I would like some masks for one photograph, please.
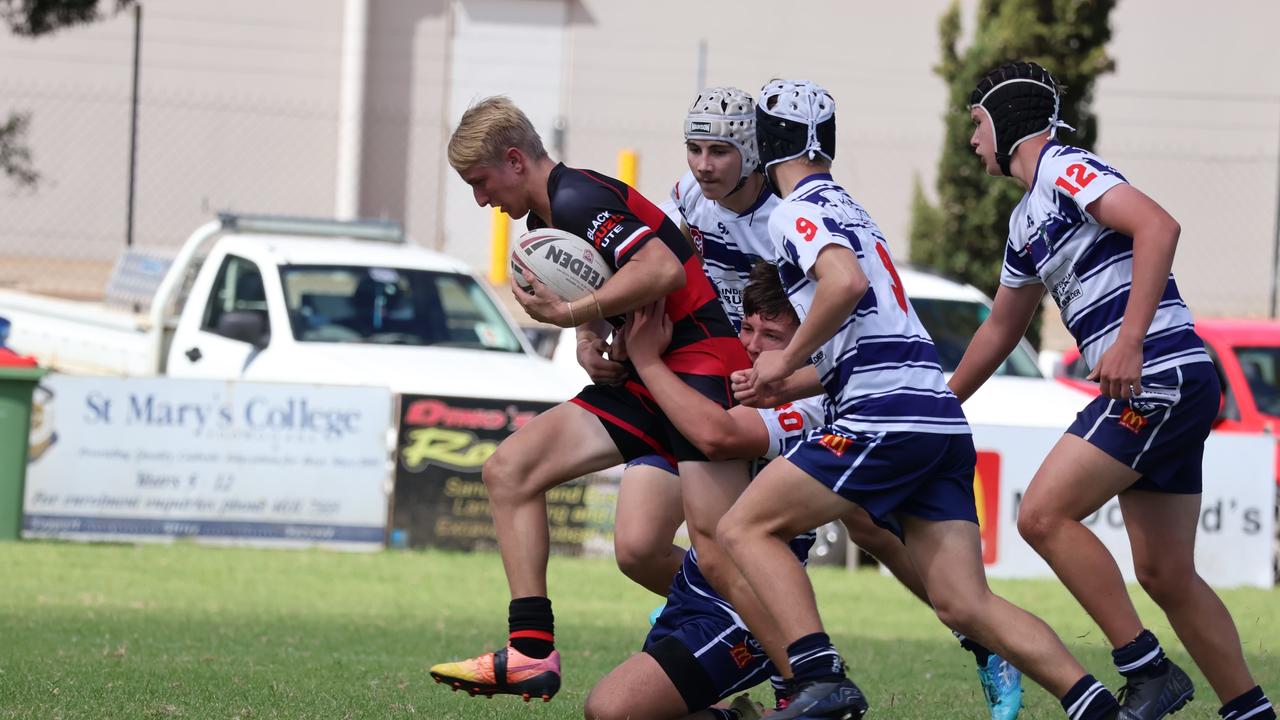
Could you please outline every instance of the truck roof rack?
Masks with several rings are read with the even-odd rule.
[[[247,232],[318,237],[349,238],[396,243],[406,243],[406,237],[403,229],[398,223],[378,220],[361,220],[347,221],[332,219],[266,215],[243,214],[224,212],[217,214],[223,231]]]

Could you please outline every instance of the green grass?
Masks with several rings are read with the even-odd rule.
[[[609,561],[554,558],[550,575],[567,686],[552,703],[525,705],[514,698],[472,699],[431,682],[427,666],[499,645],[505,638],[506,592],[499,559],[493,555],[465,555],[437,552],[392,552],[370,555],[219,549],[187,545],[143,546],[0,543],[0,719],[175,718],[579,718],[588,687],[640,646],[656,598],[626,581]],[[819,567],[813,573],[826,624],[872,702],[874,718],[983,718],[985,714],[970,658],[928,612],[892,580],[870,571],[852,573]],[[1117,684],[1104,640],[1060,586],[1050,581],[994,582],[998,592],[1045,617],[1105,683]],[[1222,594],[1239,623],[1253,671],[1273,696],[1280,694],[1280,611],[1275,592],[1233,589]],[[1175,659],[1192,669],[1160,613],[1138,592],[1139,609]],[[1200,696],[1175,719],[1216,718],[1217,704],[1202,677],[1193,671]],[[1053,697],[1029,686],[1023,718],[1061,718]]]

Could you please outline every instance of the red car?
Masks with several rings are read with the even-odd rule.
[[[1202,319],[1196,321],[1196,331],[1206,343],[1206,349],[1213,360],[1223,388],[1223,397],[1218,417],[1214,426],[1214,431],[1275,434],[1280,427],[1280,321],[1254,320]],[[1056,379],[1097,396],[1100,390],[1096,383],[1086,380],[1089,370],[1077,349],[1073,348],[1063,354],[1061,372]],[[1277,534],[1274,556],[1277,564],[1276,577],[1280,579],[1280,492],[1276,506]],[[1280,445],[1278,445],[1275,478],[1280,485]]]
[[[1274,434],[1280,424],[1280,321],[1248,320],[1203,320],[1196,320],[1196,330],[1205,342],[1207,351],[1213,360],[1223,387],[1223,402],[1214,430]],[[1060,381],[1095,395],[1100,394],[1097,384],[1085,379],[1089,371],[1078,351],[1074,348],[1063,354]],[[1280,460],[1276,475],[1280,479]]]

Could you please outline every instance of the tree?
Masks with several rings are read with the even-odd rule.
[[[99,0],[0,0],[0,16],[15,35],[32,38],[48,35],[64,28],[93,22],[118,12],[134,4],[137,0],[115,0],[105,3],[112,8],[106,11],[99,7]],[[39,181],[39,174],[34,168],[30,151],[25,142],[25,137],[31,121],[30,113],[10,112],[6,121],[0,124],[0,171],[19,187],[34,187]]]
[[[938,205],[931,205],[917,179],[913,197],[910,258],[914,262],[972,284],[992,296],[997,288],[1009,216],[1024,191],[1017,183],[988,178],[969,146],[972,124],[967,111],[969,95],[981,76],[1004,61],[1033,60],[1048,68],[1066,89],[1059,114],[1076,132],[1058,131],[1068,143],[1092,150],[1097,137],[1097,121],[1091,110],[1093,87],[1099,76],[1115,68],[1104,47],[1112,35],[1108,19],[1116,0],[980,0],[974,40],[961,52],[958,48],[962,27],[959,3],[954,3],[938,22],[943,58],[933,70],[949,84],[945,141],[939,165],[937,184]]]

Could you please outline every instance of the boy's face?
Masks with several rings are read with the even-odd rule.
[[[974,129],[969,144],[981,161],[987,174],[993,176],[1002,176],[1003,174],[995,157],[995,144],[993,131],[988,114],[982,109],[978,107],[972,107],[969,112],[974,125]]]
[[[510,149],[503,161],[496,164],[482,164],[459,172],[460,177],[472,188],[474,199],[480,207],[489,206],[498,208],[514,219],[520,219],[530,211],[530,202],[529,193],[525,185],[522,156],[513,157],[514,149]]]
[[[739,337],[747,351],[749,358],[754,363],[761,352],[768,350],[781,350],[787,346],[798,327],[798,323],[787,314],[783,313],[770,319],[758,314],[749,315],[743,318]]]
[[[735,189],[741,176],[742,159],[740,154],[734,146],[726,142],[714,140],[687,140],[686,145],[688,166],[699,185],[705,197],[713,201],[720,201]]]

